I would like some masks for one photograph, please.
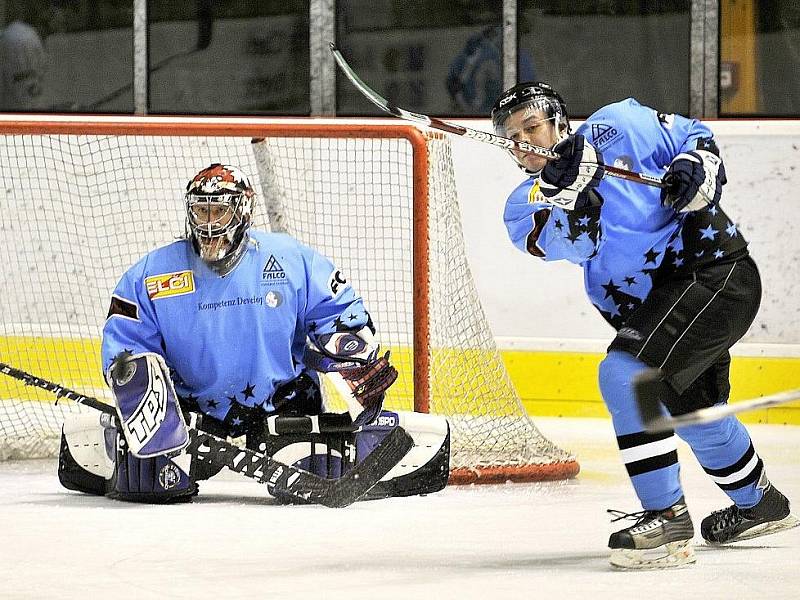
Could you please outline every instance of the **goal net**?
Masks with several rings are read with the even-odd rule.
[[[214,161],[237,165],[252,177],[258,192],[255,226],[289,233],[333,259],[364,298],[383,347],[390,349],[401,376],[386,396],[386,409],[425,411],[446,416],[452,426],[452,483],[564,479],[579,472],[575,458],[546,439],[526,414],[503,365],[478,298],[466,257],[448,139],[404,125],[323,120],[55,117],[50,122],[26,118],[0,120],[0,167],[5,175],[0,194],[0,279],[4,293],[0,308],[0,361],[110,403],[100,370],[98,346],[112,291],[121,274],[147,252],[184,234],[183,189],[193,174]],[[0,458],[54,456],[64,413],[88,410],[5,376],[0,376]],[[345,410],[332,387],[325,385],[326,401],[333,410]]]

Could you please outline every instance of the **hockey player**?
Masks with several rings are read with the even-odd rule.
[[[248,178],[236,167],[214,163],[190,179],[185,196],[186,237],[149,253],[123,275],[112,295],[102,341],[102,367],[114,395],[121,432],[107,418],[102,436],[92,415],[65,424],[59,472],[62,483],[69,488],[123,500],[158,503],[190,500],[197,492],[197,481],[214,475],[205,465],[191,464],[191,457],[182,452],[188,442],[187,415],[199,415],[196,426],[217,436],[246,436],[246,447],[333,479],[366,456],[392,427],[401,423],[412,436],[423,431],[429,447],[431,430],[438,431],[433,447],[415,472],[407,455],[403,469],[388,475],[371,497],[435,492],[445,486],[448,472],[449,436],[446,422],[440,417],[382,412],[383,396],[398,374],[376,342],[372,321],[362,301],[339,269],[328,259],[289,236],[250,230],[256,194]],[[361,430],[354,434],[276,436],[267,425],[268,415],[319,415],[324,409],[317,371],[327,372],[344,392],[353,424]],[[110,450],[106,454],[94,449],[105,446]]]
[[[675,435],[644,432],[631,384],[636,376],[657,369],[661,401],[674,416],[729,400],[729,348],[745,333],[757,313],[761,296],[760,276],[738,228],[719,205],[726,172],[711,131],[698,121],[671,114],[663,114],[629,99],[600,108],[572,134],[564,101],[547,83],[521,83],[500,95],[490,114],[497,134],[556,150],[562,158],[549,162],[532,154],[514,153],[514,158],[528,177],[508,196],[503,217],[510,237],[516,248],[545,260],[567,260],[583,267],[586,293],[594,306],[617,332],[599,369],[599,387],[612,419],[621,456],[644,511],[627,515],[637,523],[610,535],[611,564],[623,568],[653,568],[678,566],[695,561],[691,541],[694,531],[680,482]],[[700,533],[709,544],[723,544],[774,532],[799,524],[790,513],[789,501],[773,486],[744,426],[733,415],[717,422],[680,428],[676,433],[688,443],[704,470],[735,504],[703,518]],[[662,190],[604,176],[604,163],[663,176],[669,186]]]

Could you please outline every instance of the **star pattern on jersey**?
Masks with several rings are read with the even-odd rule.
[[[244,390],[240,391],[244,396],[243,401],[247,401],[250,398],[254,398],[255,396],[253,392],[256,386],[252,385],[248,382]]]
[[[710,223],[706,228],[700,230],[700,240],[706,239],[710,239],[708,240],[714,241],[717,234],[718,230],[714,229]]]
[[[614,292],[620,290],[620,287],[614,284],[611,278],[608,283],[601,286],[606,290],[606,298],[613,296]]]
[[[592,256],[596,254],[597,241],[600,234],[600,206],[594,206],[566,212],[564,216],[556,217],[553,223],[554,234],[556,238],[565,240],[574,245],[579,246],[580,251]]]
[[[242,435],[258,413],[263,411],[260,407],[252,407],[244,405],[238,402],[234,402],[230,406],[224,416],[219,416],[231,436],[236,437]]]
[[[647,251],[644,255],[645,259],[645,264],[651,263],[655,265],[657,263],[657,259],[661,252],[655,250],[655,248],[651,248],[651,249]]]
[[[719,260],[744,249],[747,243],[734,223],[718,205],[712,205],[704,209],[688,213],[684,217],[682,223],[682,234],[683,242],[687,251],[687,256],[694,260],[686,261],[683,266],[693,267]]]
[[[605,284],[600,285],[605,291],[604,303],[601,305],[595,304],[596,307],[606,319],[616,328],[620,328],[629,315],[641,305],[642,299],[632,294],[622,291],[622,286],[616,284],[612,278]],[[634,277],[631,276],[624,278],[634,280]]]

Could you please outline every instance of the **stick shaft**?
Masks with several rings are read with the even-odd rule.
[[[677,416],[662,415],[653,417],[645,420],[645,427],[648,431],[655,432],[672,430],[678,427],[712,422],[737,413],[767,408],[784,404],[790,402],[800,400],[800,389],[795,389],[766,396],[729,404],[718,405]],[[650,400],[639,397],[640,404]]]
[[[413,440],[401,427],[397,427],[361,462],[338,479],[326,479],[292,465],[286,465],[269,456],[239,447],[215,435],[195,429],[191,430],[190,443],[186,451],[196,459],[225,467],[261,482],[302,502],[317,503],[333,508],[348,506],[363,496],[391,470],[414,445]],[[84,395],[60,385],[0,362],[0,372],[31,386],[38,387],[55,394],[57,398],[66,398],[107,414],[117,415],[115,409],[95,398]],[[336,422],[337,427],[344,427],[344,423]]]
[[[361,80],[339,51],[335,44],[330,43],[330,49],[338,65],[347,77],[362,94],[382,110],[396,117],[456,135],[462,136],[509,150],[515,150],[532,154],[551,160],[559,159],[560,155],[550,149],[462,126],[451,122],[406,110],[395,105],[381,96]],[[605,170],[608,175],[648,186],[662,188],[666,187],[661,178],[612,166],[606,165]]]

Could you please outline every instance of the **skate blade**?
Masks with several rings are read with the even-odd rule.
[[[800,519],[790,513],[784,518],[778,521],[767,522],[747,530],[738,536],[721,543],[707,541],[707,544],[714,546],[720,546],[747,540],[784,531],[796,527],[800,524]]]
[[[695,562],[696,558],[691,540],[671,542],[653,549],[616,549],[612,551],[609,561],[613,567],[621,569],[654,569],[677,568],[689,565]]]

